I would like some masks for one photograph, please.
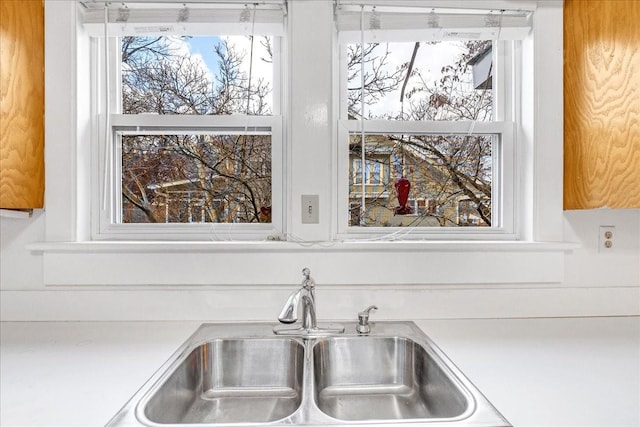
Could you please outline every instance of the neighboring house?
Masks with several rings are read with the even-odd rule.
[[[186,179],[149,185],[145,188],[149,191],[149,199],[152,200],[150,209],[153,216],[158,222],[175,223],[188,223],[211,222],[211,218],[226,214],[223,200],[217,200],[209,201],[211,197],[207,191],[203,190],[198,179]],[[139,223],[148,222],[144,212],[124,198],[123,203],[123,223]]]
[[[144,144],[128,150],[129,155],[124,161],[127,181],[123,182],[122,223],[164,222],[169,223],[246,223],[271,221],[271,189],[270,140],[259,136],[246,138],[221,135],[182,136],[151,138]]]

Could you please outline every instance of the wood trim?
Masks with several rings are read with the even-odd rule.
[[[640,32],[637,25],[640,20],[640,2],[636,0],[565,0],[564,19],[564,203],[564,209],[611,208],[625,208],[640,207]]]
[[[42,0],[0,0],[0,91],[1,105],[0,130],[0,208],[42,208],[44,201],[44,12]]]

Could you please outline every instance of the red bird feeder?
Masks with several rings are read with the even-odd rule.
[[[411,186],[410,181],[403,177],[397,180],[394,185],[396,190],[399,206],[394,209],[394,215],[403,215],[412,214],[412,208],[407,205],[408,198]]]
[[[259,217],[260,222],[264,222],[269,223],[271,222],[272,211],[272,207],[270,206],[265,206],[260,208]]]

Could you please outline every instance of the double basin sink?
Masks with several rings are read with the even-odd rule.
[[[268,324],[203,324],[133,397],[110,422],[108,426],[203,426],[286,425],[327,426],[336,425],[379,426],[383,425],[474,426],[506,426],[510,425],[476,388],[413,322],[376,322],[368,335],[355,334],[355,323],[345,323],[346,332],[342,335],[313,337],[275,336]]]

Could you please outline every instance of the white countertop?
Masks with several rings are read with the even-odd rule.
[[[432,320],[416,322],[514,426],[640,426],[640,317],[618,318],[531,319],[503,320]],[[154,322],[44,323],[0,323],[0,423],[2,427],[25,426],[103,426],[152,374],[198,326],[201,322]]]

